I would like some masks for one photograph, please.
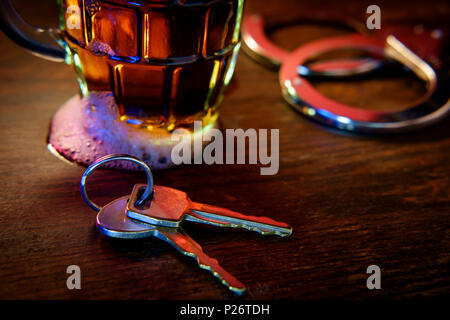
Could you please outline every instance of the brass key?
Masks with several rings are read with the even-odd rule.
[[[127,203],[129,196],[124,196],[104,206],[98,213],[96,223],[98,229],[105,235],[116,238],[130,239],[134,239],[150,237],[156,237],[170,244],[183,254],[195,259],[200,267],[209,271],[215,276],[226,286],[237,295],[241,295],[245,291],[245,287],[242,283],[220,266],[217,260],[210,257],[204,253],[200,245],[190,237],[180,228],[172,228],[152,225],[135,221],[126,216]]]
[[[185,192],[172,188],[160,186],[153,186],[153,198],[148,202],[149,206],[146,209],[145,205],[135,205],[146,185],[138,184],[134,187],[127,206],[127,214],[130,218],[154,225],[168,227],[177,228],[185,220],[198,223],[203,223],[221,227],[241,228],[258,232],[264,235],[276,235],[284,237],[291,235],[292,229],[288,224],[276,221],[267,217],[248,216],[240,213],[223,208],[191,201]]]
[[[292,232],[292,228],[286,223],[278,222],[266,217],[247,216],[227,209],[194,202],[190,200],[185,192],[171,188],[153,185],[153,179],[150,168],[142,161],[132,156],[119,154],[115,155],[109,155],[96,160],[84,173],[81,180],[81,193],[83,198],[89,206],[98,212],[96,223],[98,229],[104,234],[111,237],[130,239],[149,237],[156,237],[169,243],[184,255],[194,258],[201,268],[208,270],[233,292],[239,295],[245,291],[244,285],[219,265],[218,261],[206,255],[199,244],[186,234],[180,225],[184,220],[202,223],[223,227],[242,228],[258,232],[267,235],[289,236]],[[91,201],[86,194],[86,179],[96,168],[110,161],[123,160],[134,162],[143,168],[147,176],[147,185],[135,185],[131,195],[122,197],[102,207]]]

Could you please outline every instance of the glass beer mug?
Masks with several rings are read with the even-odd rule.
[[[35,54],[48,59],[64,61],[73,66],[79,82],[81,94],[87,96],[93,92],[113,92],[117,106],[119,118],[132,125],[149,130],[163,130],[169,132],[177,128],[191,129],[195,120],[202,120],[204,127],[214,123],[218,116],[217,108],[221,101],[224,91],[232,76],[240,43],[240,25],[244,0],[107,0],[59,0],[60,18],[59,30],[33,28],[22,20],[8,0],[1,0],[1,16],[5,33],[16,42]]]

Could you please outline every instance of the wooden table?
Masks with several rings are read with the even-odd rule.
[[[294,230],[292,238],[263,237],[255,233],[188,224],[185,230],[203,246],[206,253],[220,261],[221,265],[248,286],[247,299],[295,299],[344,298],[355,299],[431,297],[449,293],[450,137],[450,118],[419,132],[381,138],[338,134],[308,120],[289,107],[282,99],[276,73],[262,67],[241,52],[234,78],[221,107],[221,124],[223,128],[280,128],[280,170],[275,176],[261,176],[258,165],[191,165],[153,173],[156,183],[184,190],[195,200],[223,206],[250,214],[267,216],[290,223]],[[78,91],[73,71],[67,66],[42,60],[27,53],[1,34],[0,39],[0,177],[0,299],[221,299],[234,297],[211,274],[198,268],[193,260],[182,256],[167,244],[155,239],[129,241],[109,239],[95,229],[95,214],[82,200],[79,190],[80,179],[84,169],[60,161],[47,151],[45,140],[50,118],[60,105]],[[364,105],[371,108],[389,108],[404,104],[421,94],[414,80],[403,74],[382,78],[369,78],[359,83],[316,83],[321,91],[341,101]],[[356,1],[342,3],[306,1],[268,1],[248,0],[245,13],[262,11],[279,17],[286,13],[303,12],[309,7],[337,10],[365,18],[365,6]],[[395,3],[381,2],[383,20],[448,21],[450,7],[444,0],[426,7],[421,0]],[[91,177],[89,191],[94,200],[103,204],[130,191],[133,183],[144,182],[143,174],[103,170]],[[30,2],[16,1],[21,12],[37,25],[56,24],[56,5],[49,1]],[[301,42],[298,28],[273,33],[274,40],[292,49]],[[79,265],[82,273],[82,290],[67,290],[68,265]],[[370,264],[381,267],[381,290],[368,290],[366,269]],[[314,33],[304,32],[303,42]]]

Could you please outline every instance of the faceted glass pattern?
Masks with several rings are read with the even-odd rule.
[[[93,91],[113,91],[118,105],[120,119],[150,129],[161,128],[172,130],[178,127],[190,127],[194,120],[203,120],[205,126],[217,119],[217,108],[226,85],[234,70],[234,60],[239,48],[239,30],[243,0],[210,1],[186,0],[175,1],[169,0],[135,1],[61,0],[61,24],[74,67],[77,72],[82,93],[87,94]],[[67,29],[67,9],[71,4],[80,6],[82,22],[80,30]]]
[[[91,16],[92,26],[91,30],[92,39],[90,43],[90,50],[94,52],[99,51],[111,56],[122,57],[132,59],[137,56],[137,49],[139,45],[137,31],[138,27],[137,22],[137,14],[136,10],[123,7],[119,7],[105,3],[103,3],[100,8],[95,14]]]

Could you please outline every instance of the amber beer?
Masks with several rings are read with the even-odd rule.
[[[214,123],[218,116],[217,108],[234,70],[235,61],[239,48],[239,31],[242,12],[243,0],[181,0],[177,1],[161,0],[146,1],[140,0],[128,1],[60,0],[61,16],[61,28],[69,61],[74,66],[83,96],[96,91],[113,91],[116,100],[120,119],[134,125],[153,130],[164,129],[170,131],[180,127],[191,128],[194,120],[202,120],[204,126]]]

